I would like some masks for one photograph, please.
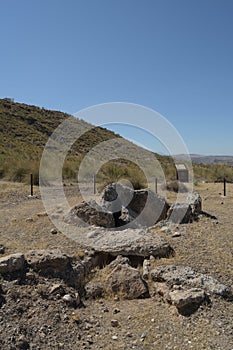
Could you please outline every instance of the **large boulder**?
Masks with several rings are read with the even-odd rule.
[[[17,272],[23,271],[25,266],[25,259],[24,255],[20,253],[15,253],[17,254],[13,254],[0,258],[0,274],[3,275],[11,274]]]
[[[65,272],[70,265],[70,260],[68,256],[57,249],[53,250],[32,250],[27,253],[26,254],[26,259],[28,264],[34,271],[39,272],[50,274],[61,274],[65,273]]]
[[[113,293],[125,299],[135,299],[144,297],[148,297],[149,294],[147,284],[142,279],[140,273],[137,269],[133,268],[127,264],[118,264],[109,275],[106,282],[106,288],[108,292]]]
[[[114,183],[106,187],[102,199],[102,203],[103,207],[119,216],[125,215],[122,212],[122,208],[126,208],[128,211],[128,216],[126,222],[132,221],[138,226],[145,226],[149,227],[155,224],[159,221],[163,220],[167,217],[167,213],[169,206],[165,199],[148,189],[136,190],[131,189],[131,188]],[[124,219],[123,222],[124,225]]]
[[[58,249],[53,250],[36,250],[30,251],[26,254],[26,258],[28,266],[34,271],[46,277],[50,277],[59,278],[63,279],[67,284],[76,288],[81,288],[84,276],[84,266],[80,263],[76,263],[76,265],[72,266],[70,257],[63,253]]]
[[[202,212],[202,200],[200,195],[196,192],[191,192],[193,193],[188,193],[186,203],[176,203],[172,205],[168,211],[167,216],[167,220],[174,223],[183,224],[189,223],[198,218],[198,217]]]
[[[92,225],[99,226],[107,228],[111,228],[115,227],[115,222],[114,218],[113,213],[105,210],[94,201],[93,200],[89,202],[83,202],[80,204],[73,207],[70,211],[65,219],[67,223],[80,223],[80,219],[85,223]],[[79,219],[79,221],[75,221],[75,219]]]
[[[177,204],[173,204],[168,211],[167,216],[167,220],[173,223],[180,224],[186,224],[192,222],[193,218],[193,214],[192,209],[190,204],[182,203],[175,203]]]

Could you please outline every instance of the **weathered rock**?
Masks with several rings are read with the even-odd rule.
[[[150,268],[150,261],[149,259],[145,259],[143,262],[143,273],[142,275],[144,279],[148,279],[149,278]]]
[[[95,201],[91,201],[89,202],[84,202],[80,204],[73,207],[65,219],[68,222],[72,222],[72,219],[78,218],[82,220],[86,223],[90,225],[100,226],[102,227],[111,228],[115,227],[115,222],[114,218],[113,213],[103,210],[103,208],[98,205]]]
[[[94,299],[102,297],[103,293],[103,287],[99,284],[91,282],[89,282],[85,285],[86,297],[88,299]]]
[[[134,299],[148,296],[148,288],[146,283],[142,279],[139,271],[126,264],[118,264],[115,268],[110,274],[107,278],[106,285],[107,291],[111,292],[124,298],[125,299]]]
[[[174,305],[175,305],[179,312],[183,314],[190,314],[198,308],[205,299],[206,297],[204,290],[192,288],[194,289],[180,290],[174,290],[169,293],[169,301]]]
[[[35,271],[44,273],[50,275],[50,274],[55,275],[61,275],[65,273],[70,266],[70,260],[68,256],[57,249],[53,250],[39,250],[29,251],[26,255],[26,259],[29,266],[31,268]]]
[[[114,269],[117,265],[121,264],[121,265],[125,264],[130,265],[130,260],[128,258],[121,255],[118,255],[115,260],[114,260],[107,266],[110,268]]]
[[[184,203],[177,203],[173,205],[172,205],[168,211],[167,216],[167,220],[173,222],[173,223],[184,224],[192,222],[193,218],[193,214],[192,210],[191,205]]]
[[[164,198],[156,194],[148,189],[138,190],[134,190],[128,187],[123,186],[119,184],[110,184],[105,190],[103,196],[103,207],[112,212],[119,215],[123,220],[124,216],[124,213],[122,213],[122,206],[128,210],[128,214],[124,220],[128,221],[133,220],[133,224],[139,226],[146,226],[148,227],[153,225],[159,221],[165,219],[167,216],[167,212],[169,208],[168,204]]]
[[[151,270],[151,276],[154,281],[159,282],[166,282],[169,286],[178,285],[183,286],[187,286],[193,288],[199,288],[205,291],[210,294],[214,294],[219,295],[223,297],[228,297],[232,294],[230,288],[220,283],[216,280],[210,276],[196,272],[189,267],[178,266],[174,265],[168,265],[164,266],[160,266],[156,267],[152,272]]]
[[[128,228],[128,229],[117,231],[109,231],[102,229],[96,229],[92,230],[88,236],[89,240],[87,245],[92,248],[98,253],[107,253],[112,256],[122,255],[125,256],[133,256],[147,258],[151,255],[155,257],[167,257],[173,253],[173,250],[165,238],[159,235],[154,232],[147,229],[134,229]]]
[[[0,244],[0,254],[4,254],[5,252],[5,246],[2,244]]]
[[[201,214],[202,210],[202,199],[199,193],[195,192],[188,194],[187,200],[190,205],[191,206],[193,215],[197,217],[197,216]]]
[[[5,275],[5,274],[9,274],[20,271],[23,271],[25,266],[25,259],[24,255],[20,253],[15,253],[17,254],[13,254],[0,258],[0,274]]]
[[[79,289],[81,287],[83,279],[84,268],[81,264],[77,264],[73,267],[71,264],[71,258],[57,249],[53,250],[41,250],[29,251],[26,255],[26,259],[29,267],[43,276],[48,277],[55,277],[63,279],[67,284],[74,287]]]

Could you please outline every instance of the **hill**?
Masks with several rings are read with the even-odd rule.
[[[48,110],[42,108],[21,103],[16,103],[9,99],[0,99],[0,178],[15,181],[29,181],[29,174],[33,172],[35,184],[38,184],[40,159],[45,145],[49,137],[60,123],[71,116],[64,112]],[[123,142],[124,146],[127,151],[137,155],[139,160],[151,158],[152,153],[122,138],[113,132],[100,127],[94,127],[83,135],[76,141],[67,155],[63,170],[63,176],[65,180],[76,179],[79,165],[85,154],[86,154],[96,146],[105,141],[117,138]],[[123,159],[107,162],[100,170],[97,177],[97,182],[113,182],[122,177],[126,178],[130,178],[135,188],[146,186],[146,179],[139,167],[131,162]],[[208,161],[201,157],[192,156],[195,179],[197,181],[222,181],[223,177],[227,177],[228,181],[233,181],[233,168],[228,164],[223,164],[218,162],[226,160],[229,164],[233,157],[215,157],[215,161],[209,161],[210,157],[207,157]],[[165,174],[167,180],[174,180],[176,177],[174,162],[171,157],[155,154]],[[114,154],[115,150],[120,148],[120,143],[116,141],[115,145],[108,148],[109,154]],[[86,126],[91,125],[82,120],[77,119],[81,130]],[[156,176],[157,169],[149,171]],[[213,162],[215,164],[202,164]],[[202,163],[196,163],[199,159]],[[93,154],[94,159],[97,155]],[[180,160],[182,163],[182,156]]]
[[[9,99],[0,99],[0,164],[0,178],[16,181],[28,181],[30,172],[34,174],[35,183],[38,183],[38,170],[41,157],[45,144],[50,136],[60,123],[71,116],[69,114],[58,111],[53,111],[42,108],[21,103],[16,103]],[[115,138],[123,140],[120,136],[109,130],[99,127],[94,127],[79,138],[73,145],[67,155],[63,170],[63,175],[65,179],[75,179],[77,175],[77,170],[79,165],[85,154],[101,143],[108,140]],[[121,160],[108,162],[100,172],[99,178],[103,180],[110,176],[110,181],[115,181],[121,176],[131,177],[134,173],[134,182],[137,188],[145,184],[145,178],[140,170],[131,162],[121,159]],[[152,153],[139,147],[124,139],[124,144],[128,152],[136,153],[140,159],[149,158]],[[164,170],[169,177],[175,176],[175,171],[173,161],[170,157],[156,155],[157,159],[161,162]],[[90,125],[83,120],[77,119],[81,130]],[[121,146],[116,142],[115,147],[107,149],[110,154],[114,153],[114,148],[118,148]]]
[[[205,164],[205,165],[210,164],[226,164],[232,166],[233,166],[233,156],[221,155],[204,155],[194,154],[190,154],[190,155],[192,162],[196,163]],[[178,155],[177,154],[176,159],[181,160],[185,157],[182,155]]]

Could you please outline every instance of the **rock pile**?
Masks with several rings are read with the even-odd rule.
[[[157,293],[161,295],[165,301],[177,307],[178,311],[182,314],[187,315],[193,313],[204,301],[209,302],[211,295],[217,295],[226,298],[232,298],[232,292],[230,288],[220,283],[209,275],[199,273],[186,266],[167,265],[165,266],[159,266],[155,269],[151,271],[151,277],[154,282],[154,287]]]
[[[107,228],[112,228],[126,226],[135,228],[144,226],[148,227],[153,225],[159,221],[166,219],[169,206],[164,198],[154,193],[148,189],[138,190],[133,190],[130,188],[115,183],[106,187],[102,198],[101,205],[99,205],[93,200],[89,202],[84,202],[72,208],[66,219],[67,222],[72,222],[72,218],[78,218],[91,225],[99,226]]]
[[[183,224],[191,222],[196,219],[202,213],[202,201],[200,195],[197,193],[190,193],[188,194],[186,203],[175,203],[170,207],[166,200],[162,197],[148,189],[136,190],[121,185],[117,183],[114,183],[107,186],[104,191],[100,205],[93,200],[89,202],[84,202],[72,208],[66,218],[66,222],[80,224],[81,222],[101,227],[110,228],[134,228],[149,227],[163,220],[166,220],[174,223]]]

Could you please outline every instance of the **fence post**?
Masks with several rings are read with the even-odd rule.
[[[155,191],[156,195],[158,191],[158,184],[157,177],[155,177]]]
[[[224,176],[224,196],[226,196],[226,178]]]
[[[31,196],[33,196],[33,175],[31,172],[30,176],[31,190]]]

